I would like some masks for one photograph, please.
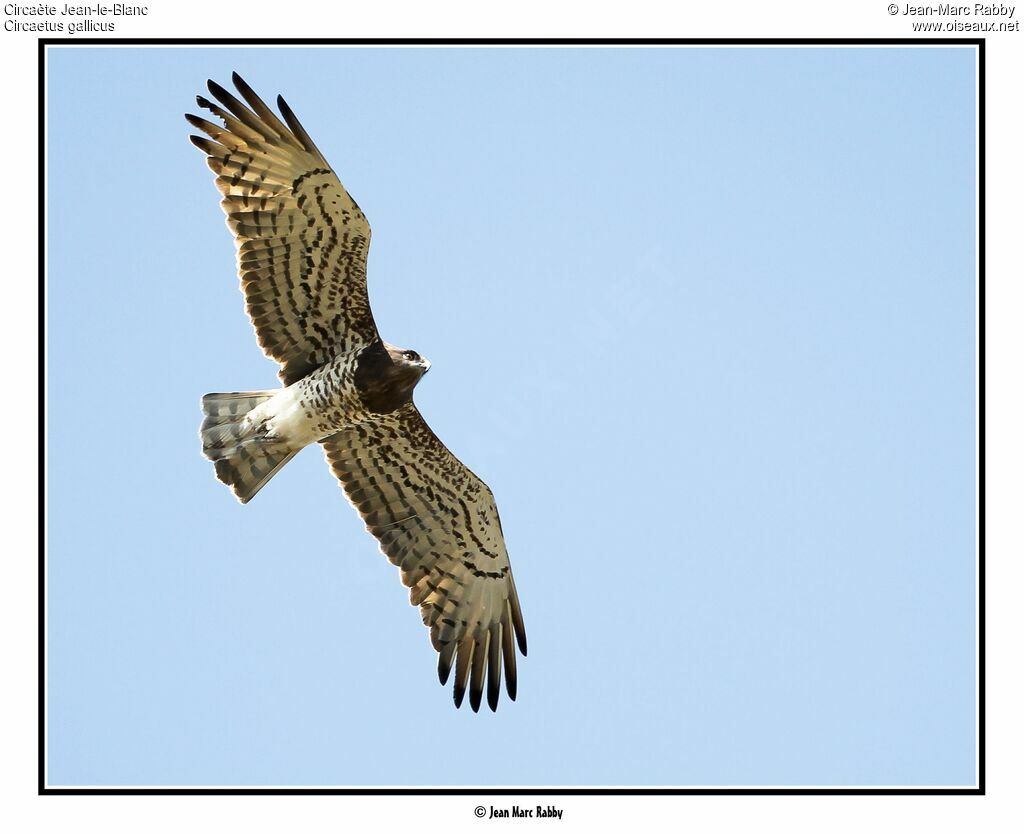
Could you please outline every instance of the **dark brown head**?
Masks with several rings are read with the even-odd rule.
[[[359,357],[355,375],[355,383],[367,408],[376,413],[387,413],[412,400],[412,392],[422,376],[429,370],[430,362],[414,351],[400,348],[385,342],[378,341],[364,350]]]

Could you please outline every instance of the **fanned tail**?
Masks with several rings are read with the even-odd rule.
[[[205,417],[201,429],[204,456],[214,462],[217,478],[230,486],[241,503],[247,503],[299,450],[268,438],[262,423],[251,419],[250,412],[276,394],[278,390],[226,393],[213,393],[203,396],[202,405]]]

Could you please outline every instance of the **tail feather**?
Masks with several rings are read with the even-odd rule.
[[[247,503],[299,450],[268,437],[262,423],[248,418],[252,410],[275,395],[277,390],[228,393],[216,393],[204,395],[202,404],[205,417],[200,432],[205,456],[214,462],[217,478],[230,486],[241,503]]]
[[[254,408],[274,396],[278,391],[271,390],[267,391],[256,391],[225,393],[212,393],[204,395],[202,402],[205,417],[203,425],[203,430],[209,426],[239,421]]]

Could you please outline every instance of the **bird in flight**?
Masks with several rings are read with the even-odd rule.
[[[329,466],[389,560],[399,568],[413,605],[418,605],[438,657],[438,678],[446,685],[454,664],[454,702],[461,707],[467,689],[472,710],[479,711],[485,683],[490,710],[497,708],[502,675],[509,698],[516,699],[516,646],[527,654],[526,632],[492,490],[449,451],[427,425],[413,401],[413,390],[431,364],[416,352],[382,341],[368,302],[365,265],[371,233],[367,219],[281,96],[276,100],[283,122],[236,72],[232,78],[242,100],[211,80],[207,87],[215,102],[198,95],[198,105],[220,119],[221,125],[188,113],[187,121],[206,135],[189,137],[207,156],[237,248],[237,262],[246,308],[263,351],[280,364],[281,389],[204,395],[201,433],[203,453],[214,462],[216,475],[246,504],[300,449],[320,442]]]

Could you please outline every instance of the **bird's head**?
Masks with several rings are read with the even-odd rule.
[[[431,363],[414,350],[400,348],[385,342],[384,344],[389,356],[403,378],[413,380],[413,385],[429,370]]]
[[[384,413],[391,411],[412,399],[413,389],[429,368],[431,364],[416,352],[378,341],[361,352],[357,361],[354,382],[366,406],[373,412]]]

